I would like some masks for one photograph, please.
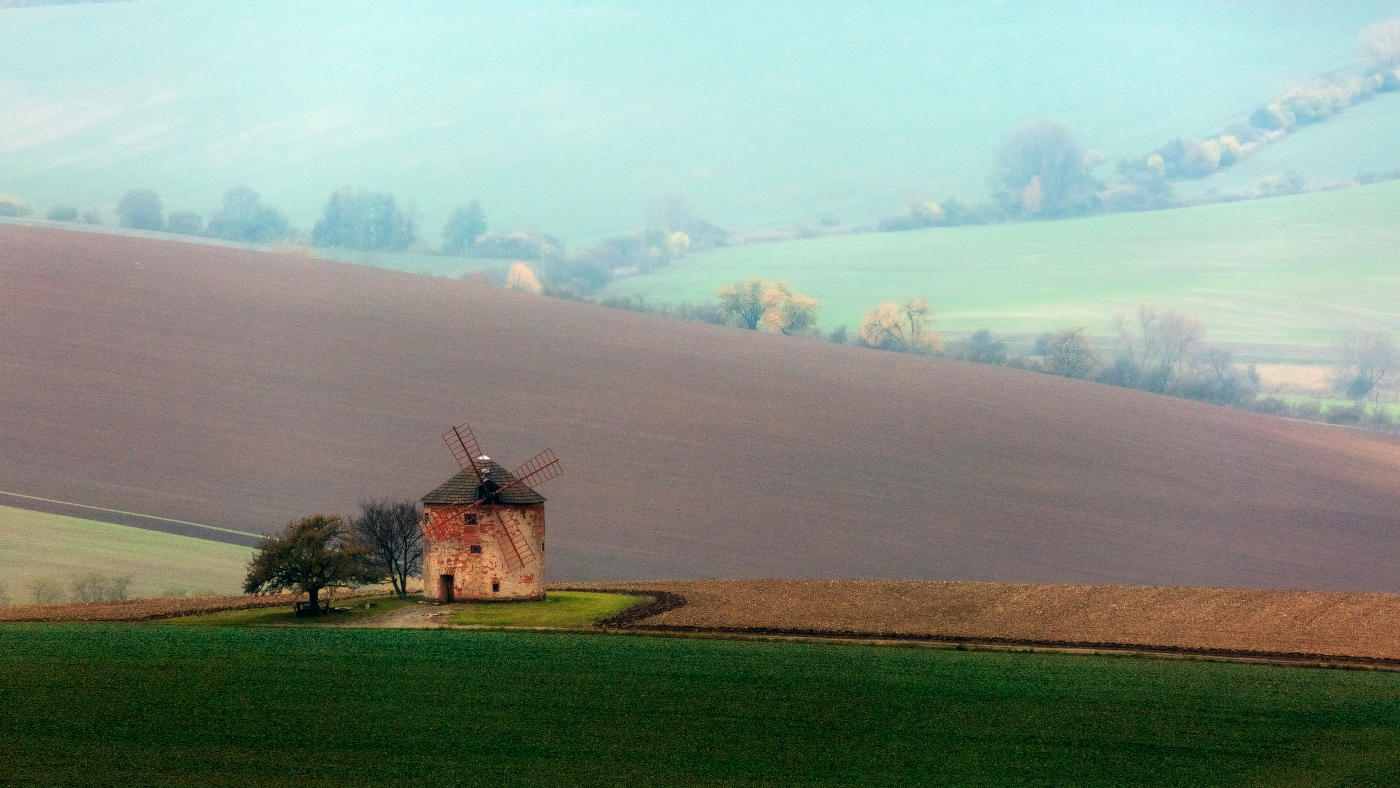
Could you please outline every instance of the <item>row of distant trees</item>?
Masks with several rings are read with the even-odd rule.
[[[1053,219],[1103,212],[1153,210],[1175,205],[1172,181],[1201,178],[1236,164],[1255,149],[1303,127],[1323,121],[1381,93],[1400,91],[1400,20],[1391,20],[1364,28],[1356,44],[1361,57],[1361,74],[1337,74],[1309,84],[1296,86],[1219,133],[1203,139],[1175,138],[1145,155],[1121,159],[1107,180],[1094,173],[1107,159],[1101,152],[1085,149],[1067,125],[1047,118],[1024,124],[1005,137],[996,152],[990,178],[993,189],[992,199],[974,207],[952,196],[941,203],[916,198],[903,214],[880,221],[879,229],[889,231],[1043,218]],[[1252,192],[1222,196],[1218,199],[1243,199],[1301,192],[1307,188],[1301,175],[1294,173],[1264,178]],[[1400,177],[1400,170],[1388,173],[1357,173],[1358,184]]]
[[[921,297],[880,304],[866,312],[858,331],[851,333],[843,324],[825,335],[816,327],[820,303],[792,291],[786,283],[753,278],[721,287],[714,303],[670,305],[650,303],[637,297],[610,297],[597,302],[603,306],[753,330],[763,330],[888,351],[945,356],[978,363],[1001,365],[1273,414],[1385,428],[1394,424],[1379,406],[1381,393],[1395,385],[1400,377],[1400,353],[1387,333],[1357,329],[1344,334],[1334,381],[1336,392],[1356,405],[1323,412],[1317,404],[1306,401],[1292,405],[1277,397],[1260,398],[1260,380],[1253,368],[1236,364],[1230,350],[1206,343],[1204,323],[1185,313],[1143,304],[1135,314],[1120,313],[1114,317],[1115,336],[1110,348],[1101,348],[1082,327],[1068,327],[1040,335],[1028,352],[1013,354],[1007,342],[984,330],[948,347],[934,325],[934,312]]]

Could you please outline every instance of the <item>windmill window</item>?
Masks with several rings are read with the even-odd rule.
[[[464,515],[465,519],[465,523],[468,525],[477,525],[477,513],[468,513]]]
[[[470,546],[470,553],[477,554],[481,553],[481,544],[474,544]]]
[[[492,592],[499,592],[499,589],[500,585],[497,581],[496,583],[492,583]]]

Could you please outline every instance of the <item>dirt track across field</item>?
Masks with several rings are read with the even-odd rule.
[[[0,224],[0,490],[262,534],[313,512],[350,514],[367,497],[418,498],[458,470],[438,435],[452,424],[470,419],[486,451],[512,467],[548,445],[563,459],[564,476],[548,485],[550,581],[658,577],[839,577],[1400,591],[1400,437],[1278,419],[1075,380],[990,366],[852,348],[764,333],[675,321],[426,276],[223,247]]]
[[[872,638],[881,637],[993,643],[1159,649],[1230,656],[1269,655],[1330,656],[1400,662],[1400,595],[1169,587],[1085,586],[849,580],[691,580],[584,584],[572,588],[667,591],[685,597],[686,605],[629,624],[637,629]]]

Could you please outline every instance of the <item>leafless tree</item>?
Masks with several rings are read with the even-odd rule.
[[[27,586],[36,604],[44,605],[63,602],[65,598],[61,584],[57,581],[47,577],[35,577],[28,581]]]
[[[1139,308],[1135,322],[1122,312],[1115,315],[1114,321],[1119,343],[1119,351],[1136,372],[1137,381],[1124,381],[1136,387],[1158,392],[1164,391],[1184,364],[1191,359],[1192,354],[1204,335],[1204,328],[1200,321],[1180,311],[1161,312],[1153,305],[1145,304]]]
[[[350,521],[353,540],[369,549],[372,562],[389,575],[395,592],[401,598],[407,596],[407,579],[421,575],[423,552],[422,514],[417,504],[409,501],[370,500],[360,504],[361,514]]]
[[[1359,401],[1370,395],[1375,403],[1379,402],[1379,392],[1388,382],[1400,361],[1400,356],[1388,335],[1382,332],[1365,330],[1353,330],[1344,333],[1342,348],[1343,366],[1338,377],[1338,383],[1348,396]]]

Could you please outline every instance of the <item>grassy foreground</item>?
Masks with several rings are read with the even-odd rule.
[[[1400,675],[1079,656],[516,632],[49,625],[0,626],[0,783],[34,785],[563,785],[1269,785],[1394,785],[1400,778]]]

